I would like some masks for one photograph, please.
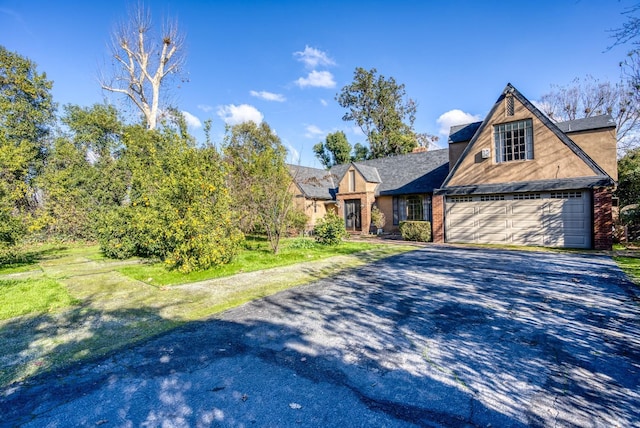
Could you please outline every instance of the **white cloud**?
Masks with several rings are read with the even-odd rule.
[[[479,116],[464,112],[458,109],[454,109],[444,113],[440,115],[436,122],[440,126],[439,130],[439,134],[444,136],[448,136],[450,131],[450,127],[453,126],[471,123],[481,120]]]
[[[309,86],[313,87],[332,88],[336,86],[333,76],[330,72],[326,71],[320,71],[312,70],[306,78],[300,77],[295,83],[302,88]]]
[[[328,106],[328,102],[324,99],[320,99],[320,101],[321,105],[325,107]]]
[[[271,101],[282,102],[286,101],[286,99],[282,94],[278,94],[265,91],[257,91],[251,90],[250,95],[264,100]]]
[[[199,104],[198,106],[197,104],[197,108],[205,112],[209,112],[213,110],[215,108],[211,106],[203,104]]]
[[[310,138],[317,138],[318,136],[322,136],[326,133],[325,132],[315,125],[307,125],[305,129],[306,129],[305,137]]]
[[[202,127],[202,124],[198,117],[186,111],[182,111],[182,113],[188,126],[192,127],[193,128],[198,128]]]
[[[249,121],[253,121],[254,123],[259,124],[262,122],[264,116],[259,110],[252,106],[247,104],[236,105],[230,104],[231,105],[220,106],[217,111],[218,116],[227,124],[234,125]]]
[[[311,47],[306,45],[304,51],[294,52],[294,56],[298,57],[298,61],[303,62],[308,69],[313,69],[319,66],[331,66],[335,65],[335,61],[329,57],[326,53],[317,49]]]
[[[288,163],[293,164],[298,164],[300,161],[300,155],[299,151],[290,144],[287,144],[286,147],[287,147],[288,155]]]

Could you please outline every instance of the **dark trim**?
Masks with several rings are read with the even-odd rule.
[[[463,186],[452,186],[445,188],[437,189],[434,194],[443,195],[469,195],[478,194],[511,193],[534,192],[566,190],[591,189],[597,187],[612,187],[616,183],[609,177],[587,177],[583,178],[579,178],[556,180],[546,180],[492,184],[469,185]]]

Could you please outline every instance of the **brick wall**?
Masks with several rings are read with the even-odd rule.
[[[433,243],[444,243],[444,195],[433,195],[432,200],[432,225]]]
[[[594,231],[594,248],[600,250],[611,250],[613,243],[613,227],[612,204],[612,189],[603,187],[593,189],[593,209]]]

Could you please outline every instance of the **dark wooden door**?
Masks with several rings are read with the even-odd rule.
[[[358,198],[354,200],[345,200],[345,225],[347,230],[353,231],[357,231],[361,230],[361,202]]]

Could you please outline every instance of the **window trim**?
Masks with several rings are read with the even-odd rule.
[[[494,159],[496,164],[532,160],[534,159],[533,123],[532,119],[524,119],[516,121],[503,123],[494,125],[493,139],[494,139],[495,158]],[[520,132],[521,130],[524,135],[512,135]]]

